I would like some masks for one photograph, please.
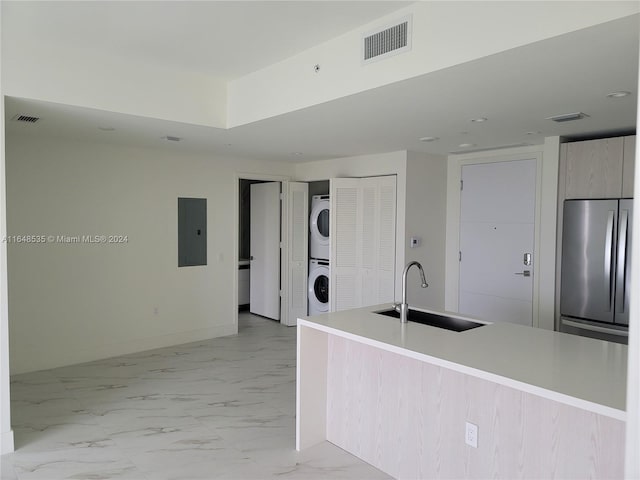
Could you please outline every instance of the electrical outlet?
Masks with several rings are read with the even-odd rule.
[[[478,444],[478,426],[469,422],[466,422],[465,437],[465,443],[473,448],[477,448]]]

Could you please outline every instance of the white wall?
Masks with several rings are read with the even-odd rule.
[[[640,457],[638,453],[640,449],[640,295],[631,295],[629,330],[628,355],[627,400],[626,404],[627,414],[625,460],[625,479],[640,479]],[[634,234],[632,241],[632,260],[631,271],[632,291],[637,292],[640,279],[640,235]],[[634,198],[640,198],[640,168],[635,168],[635,183]],[[634,226],[640,225],[640,208],[635,207],[633,215]],[[636,162],[640,155],[640,142],[636,142]],[[637,111],[637,125],[640,124],[640,105]],[[638,87],[640,92],[640,78]]]
[[[429,287],[425,289],[421,288],[416,272],[410,272],[411,279],[408,283],[408,301],[410,305],[437,310],[444,310],[445,288],[445,265],[446,227],[446,195],[447,157],[442,156],[408,152],[407,161],[406,208],[405,237],[405,264],[411,261],[419,261],[423,266]],[[421,237],[421,246],[410,249],[410,240],[412,236]]]
[[[398,302],[400,295],[400,281],[405,259],[404,241],[405,227],[406,178],[407,172],[407,152],[402,151],[388,153],[324,160],[297,164],[295,168],[295,178],[300,181],[310,181],[325,180],[337,177],[361,177],[387,175],[397,175],[397,180],[396,255],[396,275],[395,298]]]
[[[7,138],[8,231],[12,235],[128,235],[128,243],[103,245],[87,244],[10,244],[8,252],[11,374],[60,366],[142,350],[235,333],[235,287],[237,220],[235,215],[237,171],[287,174],[293,167],[283,164],[261,163],[186,154],[178,148],[152,150],[55,140],[15,135]],[[208,266],[177,268],[177,200],[179,196],[207,198],[208,234]]]
[[[597,1],[528,1],[524,2],[484,1],[420,1],[287,59],[230,82],[228,88],[228,125],[235,126],[285,113],[474,60],[520,46],[637,13],[640,9],[638,2]],[[361,36],[376,28],[398,20],[409,13],[413,15],[413,38],[411,51],[362,66],[361,60]],[[316,63],[322,67],[317,75],[312,68]]]
[[[558,183],[560,151],[560,137],[545,137],[542,156],[543,160],[542,168],[541,201],[539,206],[540,210],[540,235],[537,239],[539,260],[537,272],[538,280],[538,327],[550,330],[555,330],[556,259]]]
[[[13,451],[14,447],[14,441],[10,418],[10,394],[9,341],[7,295],[7,273],[6,242],[1,242],[0,247],[0,455]],[[4,99],[2,77],[2,64],[0,60],[0,239],[6,235],[6,193],[5,170],[5,141],[4,118]],[[2,12],[0,8],[0,26],[2,22]],[[2,50],[2,43],[0,35],[0,53]]]

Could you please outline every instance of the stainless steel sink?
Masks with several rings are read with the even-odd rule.
[[[463,319],[409,309],[408,314],[408,321],[445,329],[457,332],[461,332],[475,328],[484,326],[486,324]],[[400,313],[393,309],[381,311],[375,313],[395,318],[400,318]]]

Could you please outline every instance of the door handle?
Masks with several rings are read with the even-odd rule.
[[[529,270],[525,270],[522,272],[516,272],[513,274],[518,275],[523,275],[525,277],[530,277],[531,275],[531,271]]]
[[[605,289],[608,293],[608,307],[607,311],[611,311],[613,306],[612,302],[613,298],[613,279],[611,270],[612,270],[613,251],[614,245],[613,241],[614,229],[614,211],[610,210],[608,213],[605,237],[604,254],[604,273],[605,283],[604,285]]]
[[[618,238],[618,255],[616,267],[617,268],[616,275],[617,288],[622,292],[618,294],[619,304],[615,306],[618,313],[624,313],[625,309],[626,291],[626,283],[625,279],[626,269],[627,244],[628,224],[628,210],[621,210]]]
[[[586,330],[594,331],[596,332],[615,335],[620,336],[628,337],[628,331],[613,329],[611,328],[601,327],[589,324],[562,319],[562,324]]]

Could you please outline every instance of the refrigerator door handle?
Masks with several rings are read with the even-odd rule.
[[[573,327],[596,332],[619,336],[628,337],[628,331],[612,329],[612,328],[601,327],[599,326],[577,322],[565,319],[561,319],[562,324]]]
[[[617,287],[620,291],[617,297],[616,313],[624,313],[625,308],[626,290],[626,283],[625,278],[626,266],[627,244],[628,218],[628,210],[621,210],[620,217],[620,221],[618,231],[618,245],[617,254],[616,277],[616,283]]]
[[[605,289],[608,293],[608,311],[611,311],[612,307],[613,286],[612,269],[612,261],[613,257],[612,252],[613,248],[614,218],[614,211],[611,209],[608,213],[604,247],[604,285]]]

